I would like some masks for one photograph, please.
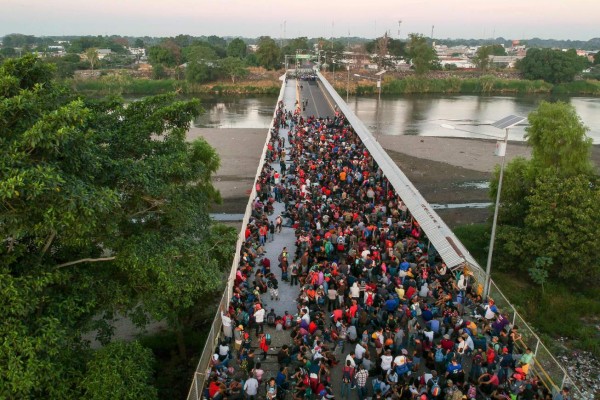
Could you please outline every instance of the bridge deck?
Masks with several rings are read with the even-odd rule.
[[[275,234],[273,240],[266,243],[264,257],[271,259],[271,271],[275,273],[279,281],[279,300],[270,298],[268,293],[262,295],[262,305],[269,312],[272,308],[277,315],[283,315],[286,311],[293,315],[297,313],[298,307],[296,302],[300,288],[296,286],[292,286],[287,282],[283,282],[281,278],[281,271],[278,267],[278,257],[284,247],[286,246],[292,262],[294,257],[296,236],[293,228],[284,226],[281,232]],[[301,115],[306,118],[310,116],[321,117],[333,116],[334,112],[331,97],[335,101],[335,94],[329,93],[329,96],[322,91],[317,82],[299,81],[289,79],[286,83],[282,101],[285,109],[294,111],[297,100],[301,106]],[[270,333],[272,337],[272,343],[266,359],[262,359],[262,351],[258,350],[259,344],[253,334],[252,346],[255,350],[256,357],[260,359],[265,373],[263,381],[275,376],[279,367],[276,355],[280,348],[286,344],[291,344],[290,336],[288,331],[277,331],[265,324],[265,332]],[[341,380],[341,372],[345,357],[354,348],[354,344],[346,344],[343,355],[338,346],[335,350],[335,355],[340,365],[332,367],[330,371],[331,387],[335,396],[340,398]],[[453,245],[447,251],[453,261],[459,261],[463,256],[462,249]],[[274,221],[276,217],[284,212],[284,204],[280,202],[274,202],[274,211],[269,217],[269,221]],[[391,166],[385,156],[381,160],[377,157],[377,162],[383,163],[378,166],[384,170],[384,176],[388,177]],[[456,304],[447,308],[456,309],[465,320],[469,319],[469,312],[473,309],[466,309]],[[471,356],[463,356],[462,360],[463,368],[467,375],[471,367]],[[288,128],[280,128],[279,135],[286,138],[286,143],[288,158],[290,154],[290,144],[287,139]],[[431,307],[436,299],[429,293],[421,296],[424,303],[428,303]],[[369,350],[373,364],[379,366],[377,360],[376,349],[370,344]],[[409,341],[403,344],[411,355],[417,348],[415,342]],[[373,148],[373,143],[367,143],[370,137],[360,138],[368,149],[377,151],[378,145]],[[425,361],[423,360],[413,376],[420,376],[425,370]],[[332,323],[328,314],[325,313],[325,327],[329,327]],[[456,301],[457,290],[448,289],[454,301]],[[276,171],[280,172],[279,162],[269,164]],[[451,245],[453,235],[449,232],[445,238]],[[360,121],[353,116],[349,121],[354,125],[354,121],[360,125]],[[259,397],[264,397],[265,391],[264,387],[259,390]],[[421,325],[425,327],[425,321],[420,317],[416,319]],[[351,391],[350,397],[359,397],[356,391]],[[455,340],[458,335],[450,328],[450,332]],[[410,191],[416,190],[410,183],[406,184]],[[368,320],[360,329],[368,328],[370,324]],[[368,388],[370,393],[373,392],[369,378]],[[394,347],[395,356],[401,347]],[[389,187],[384,183],[384,194]],[[237,362],[234,358],[231,364],[237,366]],[[307,157],[314,156],[309,151]],[[483,326],[477,323],[480,330]],[[437,335],[435,342],[439,342]],[[413,332],[416,338],[417,333]],[[398,188],[394,183],[394,188]],[[488,341],[492,338],[488,337]]]

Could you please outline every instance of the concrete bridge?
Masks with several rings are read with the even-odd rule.
[[[466,268],[471,272],[480,290],[485,280],[485,273],[467,250],[378,143],[361,120],[357,118],[344,101],[322,75],[316,71],[317,81],[307,81],[288,79],[282,85],[278,100],[288,110],[294,110],[296,102],[308,101],[301,115],[321,117],[333,116],[336,110],[344,115],[397,194],[403,200],[412,216],[419,224],[425,234],[428,247],[437,253],[450,269]],[[534,373],[540,377],[544,385],[554,391],[566,385],[571,387],[576,397],[583,398],[571,378],[520,316],[492,281],[490,294],[502,312],[508,314],[512,325],[517,325],[523,337],[519,346],[532,348],[535,354]],[[205,347],[194,376],[187,400],[197,400],[202,398],[210,369],[210,360],[222,336],[222,322],[219,310],[213,322]],[[297,311],[296,302],[299,287],[280,282],[280,300],[272,300],[266,295],[262,298],[267,311],[273,308],[278,316],[287,311],[294,315]],[[255,187],[250,195],[237,245],[237,252],[234,258],[227,286],[219,306],[227,308],[231,298],[236,271],[240,263],[240,249],[245,239],[244,232],[251,215],[252,200],[257,196]],[[284,246],[291,255],[295,252],[295,229],[285,226],[280,233],[275,234],[274,240],[266,243],[264,256],[275,264]],[[266,377],[276,376],[278,364],[275,353],[283,344],[289,343],[289,332],[265,328],[271,333],[273,340],[269,354],[262,364]],[[334,394],[339,395],[341,376],[341,367],[331,369]],[[258,179],[266,162],[267,146],[271,138],[269,130],[256,175]],[[283,203],[275,202],[272,218],[284,212]],[[270,164],[273,169],[280,172],[280,166],[278,162]],[[287,138],[287,127],[279,131],[280,136]],[[252,345],[255,349],[259,345],[254,338]],[[337,357],[342,359],[347,352]],[[262,388],[258,395],[265,394]]]

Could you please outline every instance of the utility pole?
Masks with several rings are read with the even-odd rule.
[[[399,20],[398,23],[398,40],[402,39],[401,38],[401,28],[402,20]]]

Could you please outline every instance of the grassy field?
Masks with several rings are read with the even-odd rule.
[[[544,290],[532,282],[526,273],[502,270],[501,266],[494,266],[492,273],[492,278],[497,285],[525,319],[541,336],[556,339],[560,337],[567,338],[573,347],[589,351],[600,358],[600,332],[597,327],[600,323],[600,288],[574,288],[563,282],[546,283]],[[454,232],[461,241],[483,267],[486,263],[489,244],[489,226],[485,224],[473,224],[455,228]]]

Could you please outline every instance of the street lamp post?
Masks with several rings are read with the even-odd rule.
[[[346,103],[348,103],[349,99],[349,93],[350,75],[350,66],[348,63],[347,68],[347,74],[348,72],[347,79],[346,96]]]
[[[500,201],[502,188],[504,171],[506,162],[506,150],[508,142],[509,129],[527,119],[526,117],[511,115],[491,124],[493,127],[504,130],[504,136],[502,142],[498,141],[496,145],[496,155],[502,157],[499,179],[493,217],[492,227],[488,255],[486,266],[484,287],[483,288],[483,295],[484,299],[489,296],[491,281],[491,269],[496,232]],[[442,124],[441,126],[448,129],[457,130],[488,136],[483,134],[474,132],[467,130],[459,129],[452,125]],[[497,135],[493,137],[498,139]]]
[[[525,117],[510,115],[492,124],[495,127],[499,129],[504,129],[505,132],[503,141],[497,143],[496,155],[502,157],[499,179],[493,218],[490,242],[486,267],[484,290],[484,298],[489,296],[491,281],[491,269],[496,232],[499,209],[504,172],[506,161],[506,151],[508,140],[509,129],[525,120]]]
[[[368,76],[364,76],[359,74],[354,74],[354,76],[373,80],[377,82],[376,84],[378,89],[378,96],[376,104],[376,132],[375,138],[377,142],[380,131],[379,122],[379,105],[381,96],[382,84],[381,86],[382,80],[382,75],[387,71],[383,70],[375,74],[378,77],[376,78]]]

